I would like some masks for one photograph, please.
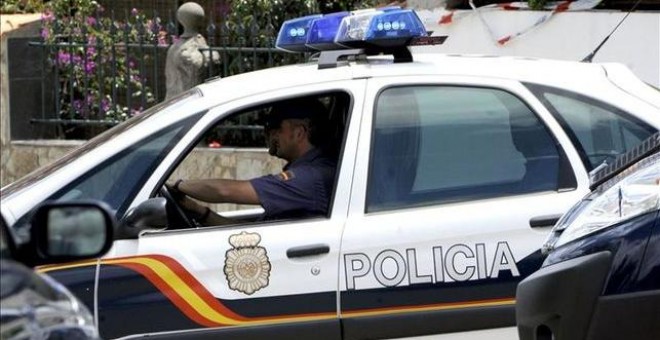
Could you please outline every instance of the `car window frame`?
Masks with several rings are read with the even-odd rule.
[[[371,113],[371,124],[369,133],[370,143],[367,164],[363,213],[369,215],[392,212],[423,207],[437,207],[457,203],[468,203],[492,199],[504,198],[539,193],[538,191],[503,195],[461,199],[462,200],[445,200],[434,202],[425,202],[396,207],[388,207],[385,209],[369,210],[369,182],[372,175],[373,167],[372,159],[375,142],[375,130],[377,118],[377,107],[379,99],[383,92],[391,88],[410,87],[461,87],[479,89],[486,89],[500,91],[509,94],[515,98],[529,110],[533,116],[546,132],[553,143],[558,156],[557,185],[555,192],[563,192],[576,190],[578,186],[576,175],[568,158],[563,146],[559,141],[551,128],[543,118],[534,108],[534,107],[519,94],[512,90],[504,87],[490,84],[474,83],[473,84],[458,82],[413,82],[415,81],[402,84],[391,84],[383,86],[377,91],[373,99],[373,108]],[[549,192],[546,190],[540,192]]]
[[[165,171],[154,189],[150,194],[150,198],[156,196],[159,188],[171,177],[174,172],[194,150],[203,139],[207,132],[224,120],[230,119],[248,111],[255,110],[261,107],[266,107],[271,103],[292,98],[342,93],[348,96],[348,102],[344,128],[341,145],[338,152],[333,190],[329,200],[328,214],[324,216],[315,216],[299,218],[291,218],[267,220],[253,220],[249,219],[244,221],[237,219],[236,223],[213,226],[202,226],[206,230],[217,228],[234,228],[238,229],[258,225],[277,225],[287,222],[308,222],[316,219],[327,220],[332,219],[334,210],[341,169],[345,154],[350,127],[357,97],[352,88],[342,86],[346,81],[339,80],[338,84],[320,89],[312,89],[304,91],[291,92],[292,89],[287,89],[287,93],[271,92],[259,94],[260,99],[254,98],[250,101],[242,105],[235,105],[231,101],[208,109],[208,115],[215,116],[211,119],[200,119],[199,124],[204,124],[201,128],[193,127],[194,135],[181,150]],[[159,233],[181,232],[187,229],[167,229],[147,232],[150,234]],[[248,212],[261,207],[244,209],[232,210],[232,213]],[[231,147],[229,148],[250,150],[263,149],[252,147]],[[226,110],[220,109],[226,105],[231,106]]]

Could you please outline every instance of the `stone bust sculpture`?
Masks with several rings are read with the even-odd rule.
[[[211,60],[211,55],[210,51],[201,52],[199,48],[207,48],[208,46],[204,37],[199,33],[199,29],[203,24],[205,15],[203,9],[199,4],[192,2],[187,2],[180,6],[177,11],[176,17],[183,27],[184,31],[179,40],[169,47],[167,55],[165,70],[166,82],[166,100],[202,82],[203,78],[204,69]],[[212,56],[213,62],[219,62],[219,54],[215,51]]]

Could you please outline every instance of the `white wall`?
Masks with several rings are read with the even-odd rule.
[[[594,50],[598,45],[614,28],[625,15],[625,12],[601,10],[566,12],[556,14],[543,24],[503,45],[498,45],[488,32],[485,25],[474,12],[467,10],[457,11],[454,17],[462,16],[449,25],[438,25],[439,18],[448,12],[443,9],[429,10],[418,9],[417,13],[424,22],[428,30],[434,31],[433,35],[448,35],[449,37],[443,45],[428,47],[415,47],[419,51],[446,53],[458,53],[525,56],[571,60],[581,60]],[[593,62],[618,62],[626,64],[639,78],[660,88],[660,12],[633,12],[594,57]],[[483,11],[482,16],[498,39],[524,29],[549,12],[537,11],[499,11]]]

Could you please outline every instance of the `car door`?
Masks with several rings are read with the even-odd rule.
[[[514,302],[516,284],[539,267],[542,261],[540,247],[550,225],[588,190],[586,174],[575,151],[561,129],[520,84],[513,81],[454,77],[409,76],[392,78],[375,78],[369,80],[355,173],[349,217],[342,239],[340,263],[340,308],[345,338],[390,338],[502,327],[515,325]]]
[[[331,91],[348,93],[350,97],[343,151],[340,157],[333,200],[329,216],[297,220],[273,221],[144,233],[136,240],[121,240],[116,242],[113,256],[102,260],[98,282],[98,322],[102,337],[108,338],[128,335],[175,331],[171,333],[150,336],[179,338],[193,328],[193,338],[223,336],[243,338],[309,338],[336,339],[341,337],[337,306],[337,282],[339,245],[348,209],[348,197],[352,179],[360,117],[366,80],[354,80],[328,83],[284,90],[252,97],[237,103],[213,109],[200,122],[205,128],[194,127],[200,136],[215,122],[232,112],[293,96]],[[153,183],[161,183],[174,170],[170,166],[165,169],[155,169],[155,176],[161,176],[159,180],[149,179]]]

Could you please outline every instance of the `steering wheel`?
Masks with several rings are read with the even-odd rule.
[[[187,228],[195,229],[197,224],[188,216],[183,208],[174,197],[169,189],[166,185],[163,185],[159,191],[160,196],[165,198],[168,204],[167,203],[168,216],[173,216],[173,221],[167,221],[170,222],[174,222],[171,224],[177,225],[179,221]],[[170,229],[183,229],[175,227],[173,228],[167,228]],[[171,213],[174,212],[174,214]]]

